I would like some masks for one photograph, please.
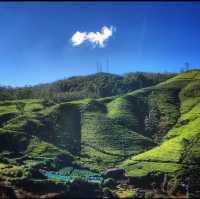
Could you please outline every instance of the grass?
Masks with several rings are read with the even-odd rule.
[[[187,89],[183,87],[180,96],[180,116],[177,122],[177,124],[170,128],[168,132],[160,145],[152,149],[145,152],[132,157],[124,161],[120,166],[127,169],[127,174],[131,176],[141,176],[146,175],[152,171],[163,172],[172,172],[172,173],[177,171],[181,168],[182,164],[182,158],[185,151],[185,140],[191,141],[192,140],[199,135],[200,129],[200,116],[199,118],[200,110],[200,102],[198,96],[190,97],[183,97],[183,89],[187,90],[189,92],[188,88],[194,89],[186,85]],[[180,78],[191,78],[197,75],[197,71],[185,74],[183,76],[170,79],[169,81],[174,81]],[[166,85],[165,81],[162,85]],[[199,154],[198,150],[195,151]],[[175,82],[173,82],[175,86],[176,87]],[[161,101],[165,101],[163,98]],[[171,111],[169,108],[169,113]],[[158,100],[159,102],[159,95]]]
[[[33,157],[43,156],[48,157],[53,157],[59,154],[59,153],[63,153],[64,152],[55,146],[40,139],[36,137],[32,139],[31,140],[31,141],[28,146],[27,149],[27,154],[31,155]]]
[[[0,114],[1,122],[0,126],[1,150],[8,150],[13,151],[19,149],[30,155],[34,158],[41,156],[45,158],[55,158],[61,155],[71,157],[69,151],[74,153],[75,159],[74,163],[96,171],[102,171],[111,166],[118,166],[127,170],[127,174],[131,176],[139,176],[146,175],[152,171],[173,173],[180,169],[185,148],[185,140],[191,141],[200,133],[200,96],[198,91],[200,87],[200,72],[196,71],[191,71],[179,75],[155,86],[138,90],[119,96],[96,99],[88,99],[66,102],[50,106],[44,106],[40,100],[19,100],[25,103],[24,114],[20,114],[16,109],[16,101],[10,101],[0,102]],[[158,113],[158,121],[152,120],[156,127],[147,132],[146,118],[150,118],[152,112]],[[199,148],[193,149],[194,156],[198,156]],[[154,141],[157,135],[159,141]],[[19,146],[24,146],[23,150]]]
[[[124,165],[127,165],[132,164],[132,161],[151,161],[162,162],[162,161],[166,162],[168,161],[175,162],[175,163],[179,161],[181,153],[181,145],[177,138],[176,139],[170,140],[165,142],[159,146],[154,148],[150,150],[133,157],[129,159],[124,162]]]
[[[88,113],[84,114],[84,117],[82,129],[82,142],[91,144],[92,145],[109,152],[110,145],[112,149],[111,153],[115,153],[115,151],[122,151],[123,147],[127,149],[125,150],[133,151],[134,145],[131,147],[129,143],[134,143],[136,144],[138,140],[145,139],[143,136],[133,132],[127,129],[122,126],[113,124],[112,120],[111,120],[104,115],[100,113]],[[146,142],[151,141],[146,138]],[[130,150],[129,147],[130,147],[132,148]]]
[[[26,103],[24,115],[18,115],[4,125],[3,129],[8,130],[23,131],[27,132],[26,127],[32,124],[35,129],[36,134],[32,132],[28,132],[38,137],[38,148],[35,147],[35,141],[31,140],[27,151],[36,156],[47,151],[54,151],[53,147],[54,145],[59,148],[61,143],[65,140],[65,143],[73,143],[69,135],[79,133],[79,129],[72,126],[77,126],[78,122],[70,111],[75,106],[81,113],[81,140],[85,145],[82,145],[82,151],[89,156],[93,155],[96,158],[89,158],[95,166],[93,167],[98,167],[98,162],[102,162],[100,167],[102,168],[121,160],[124,157],[131,154],[138,154],[151,147],[153,147],[154,144],[151,138],[145,136],[143,124],[138,125],[144,120],[144,116],[146,105],[147,96],[150,91],[149,87],[148,89],[144,89],[124,95],[120,97],[112,97],[97,99],[99,100],[87,99],[74,101],[48,107],[44,107],[40,100],[22,100],[22,102]],[[48,129],[48,134],[40,133],[38,129],[42,129],[45,133],[44,125],[41,119],[44,118],[50,118],[54,115],[58,115],[57,124],[59,129]],[[9,110],[16,111],[15,102],[9,102]],[[86,163],[90,160],[86,158],[82,158],[81,161]],[[47,123],[47,125],[54,125],[54,123]],[[49,138],[44,139],[47,135]],[[90,147],[87,146],[89,143]]]
[[[200,130],[200,118],[199,118],[192,122],[191,122],[187,125],[179,127],[175,132],[172,129],[168,134],[169,137],[175,137],[163,142],[160,146],[152,149],[148,151],[133,157],[133,158],[124,161],[121,167],[128,168],[129,171],[128,174],[133,176],[139,172],[140,174],[147,175],[147,173],[151,172],[152,168],[156,171],[169,172],[175,172],[181,166],[177,166],[181,163],[180,160],[184,151],[184,139],[190,140],[192,139],[199,134]],[[137,162],[143,162],[142,165],[144,165],[140,169],[132,167],[131,171],[129,166]],[[159,165],[158,167],[155,165]],[[147,161],[149,162],[144,162]]]
[[[81,157],[77,157],[76,161],[75,162],[80,165],[84,167],[98,172],[103,171],[108,167],[110,166],[114,166],[116,161],[117,161],[119,157],[106,154],[96,150],[94,148],[88,147],[83,147],[81,153]]]
[[[118,123],[127,127],[134,130],[139,130],[141,129],[139,125],[139,118],[137,114],[138,113],[135,109],[134,111],[133,101],[127,97],[120,97],[116,99],[107,104],[107,108],[108,112],[107,116],[110,118],[114,119],[119,122]]]
[[[34,161],[37,166],[38,162],[39,161],[35,161],[34,158],[43,157],[43,162],[49,158],[56,161],[61,162],[63,166],[67,163],[69,163],[73,160],[73,156],[69,152],[68,148],[63,149],[63,148],[58,147],[56,137],[60,130],[54,127],[56,120],[54,121],[56,114],[60,115],[58,124],[59,122],[63,122],[62,118],[67,116],[62,115],[62,110],[65,111],[66,109],[63,105],[57,105],[44,107],[40,100],[21,100],[20,101],[26,103],[23,115],[16,110],[16,101],[0,102],[0,114],[5,115],[11,111],[17,113],[11,118],[2,124],[2,128],[0,128],[1,151],[7,150],[14,153],[23,152],[27,155],[31,156],[34,160],[26,160],[20,165],[25,166],[33,163]],[[71,142],[71,139],[66,141]],[[70,131],[72,130],[68,127],[67,127]],[[76,121],[73,117],[72,115],[73,120]],[[13,159],[15,156],[13,153]],[[66,118],[67,122],[69,120]],[[68,123],[69,125],[70,119]],[[65,129],[59,129],[64,130]],[[68,110],[67,104],[67,109]]]
[[[137,177],[146,176],[150,173],[156,171],[156,172],[167,173],[174,173],[179,170],[181,166],[180,164],[172,163],[168,163],[150,162],[135,162],[135,164],[126,167],[126,175],[128,176],[132,176]]]
[[[23,176],[23,166],[16,165],[12,164],[6,164],[0,163],[0,175],[2,180],[5,181],[9,181],[13,179],[13,178],[17,178],[17,177],[19,178]]]
[[[109,109],[114,109],[110,104],[106,104],[110,107],[105,111],[96,111],[96,109],[93,111],[86,111],[82,114],[81,140],[84,145],[82,147],[82,151],[90,157],[88,158],[82,158],[82,163],[86,162],[87,165],[91,164],[91,168],[94,165],[101,168],[109,166],[114,164],[125,156],[129,154],[136,154],[140,152],[153,145],[152,140],[134,131],[118,122],[117,118],[113,118],[109,116]]]
[[[37,116],[38,112],[44,111],[45,109],[41,103],[41,101],[39,100],[30,99],[28,100],[9,101],[3,102],[0,105],[0,115],[5,116],[9,113],[15,113],[14,117],[10,118],[10,120],[6,121],[3,125],[3,129],[18,131],[23,131],[28,119],[35,119]],[[16,108],[16,104],[17,102],[21,102],[25,103],[24,112],[22,115]]]
[[[17,102],[21,102],[25,103],[25,109],[24,109],[27,113],[37,108],[42,109],[43,107],[40,100],[30,99],[26,99],[28,100],[19,100],[9,101],[5,101],[0,103],[0,111],[1,115],[3,113],[13,112],[17,112],[16,105]]]
[[[184,83],[184,80],[189,81],[193,81],[197,79],[199,79],[199,70],[192,70],[194,71],[190,71],[182,73],[178,75],[163,82],[158,85],[165,85],[171,83],[177,83],[175,84],[179,83],[179,81],[183,83]]]

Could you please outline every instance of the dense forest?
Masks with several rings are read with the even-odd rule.
[[[65,79],[46,84],[42,84],[34,86],[28,86],[17,88],[12,87],[0,86],[0,100],[5,100],[28,99],[40,99],[42,98],[47,99],[51,99],[55,101],[69,100],[76,99],[81,99],[91,97],[93,98],[104,97],[123,94],[130,91],[148,86],[154,85],[162,81],[166,80],[175,75],[174,73],[157,73],[134,72],[123,75],[123,76],[106,73],[99,73],[91,75],[85,76],[78,76]]]

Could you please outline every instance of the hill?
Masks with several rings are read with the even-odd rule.
[[[158,102],[157,107],[163,107],[160,111],[162,113],[164,120],[161,126],[162,119],[160,119],[160,127],[169,123],[171,128],[165,127],[166,131],[162,137],[161,142],[158,146],[138,155],[132,157],[124,161],[120,166],[127,169],[127,175],[133,176],[136,180],[138,178],[143,179],[142,177],[154,175],[157,173],[157,175],[164,173],[173,176],[175,174],[181,173],[188,177],[193,175],[191,169],[192,167],[197,174],[199,171],[198,163],[199,164],[200,153],[197,142],[199,140],[200,126],[200,119],[199,115],[200,111],[200,73],[198,70],[183,73],[152,88],[149,90],[162,94],[163,92],[168,93],[164,100]],[[174,91],[176,94],[173,100],[169,97]],[[173,107],[172,101],[176,101],[177,105]],[[186,163],[185,159],[191,159]],[[188,148],[189,146],[196,149]],[[144,88],[142,92],[146,92]],[[159,99],[159,95],[157,95],[157,99]],[[185,168],[190,168],[190,171]]]
[[[43,98],[47,99],[51,99],[55,101],[62,101],[80,99],[91,97],[93,98],[104,97],[123,94],[129,91],[148,86],[154,85],[169,78],[174,76],[176,74],[170,73],[164,73],[166,74],[158,73],[154,73],[137,72],[133,73],[129,73],[123,76],[113,74],[105,73],[99,73],[91,75],[85,76],[78,76],[53,82],[54,83],[35,85],[37,86],[29,86],[18,88],[6,87],[0,86],[0,100],[30,99],[34,98],[39,99]]]
[[[185,174],[192,179],[196,179],[191,170],[200,171],[198,166],[200,155],[199,147],[200,125],[200,70],[192,70],[178,75],[160,83],[152,86],[135,90],[119,95],[94,99],[88,98],[78,100],[66,101],[59,103],[50,103],[40,99],[9,100],[0,102],[0,151],[1,155],[0,176],[3,180],[20,187],[23,183],[33,179],[42,178],[38,172],[39,168],[48,168],[58,171],[70,166],[87,169],[97,172],[101,172],[110,167],[116,166],[126,170],[126,175],[130,177],[133,181],[135,186],[150,187],[152,182],[160,185],[163,180],[163,175],[167,174],[170,178],[168,185],[173,187],[178,185],[173,181],[182,179]]]

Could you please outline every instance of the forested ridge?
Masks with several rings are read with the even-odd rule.
[[[0,85],[0,100],[5,100],[28,99],[39,99],[44,98],[49,99],[49,98],[57,100],[68,100],[81,99],[91,97],[93,98],[104,97],[123,94],[136,89],[154,85],[169,78],[174,76],[174,73],[156,73],[136,72],[132,72],[122,76],[108,73],[97,73],[92,75],[84,76],[78,76],[67,78],[53,82],[54,83],[41,84],[33,86],[17,87],[6,86]]]

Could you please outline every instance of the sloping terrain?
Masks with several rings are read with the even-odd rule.
[[[103,171],[109,167],[117,166],[126,170],[126,175],[134,177],[138,177],[147,176],[152,173],[168,173],[174,174],[184,169],[187,163],[192,166],[198,164],[194,161],[199,158],[200,153],[198,147],[195,148],[200,132],[200,71],[194,70],[183,73],[157,85],[129,92],[123,95],[96,99],[87,99],[65,102],[56,104],[37,99],[15,100],[0,102],[0,178],[7,182],[16,183],[29,179],[36,179],[41,177],[38,171],[41,168],[45,168],[59,170],[71,165],[81,168],[87,168],[91,170],[99,172]],[[193,152],[187,153],[187,145],[193,144]]]
[[[179,115],[178,119],[174,124],[169,130],[162,140],[160,145],[152,149],[138,155],[130,158],[124,161],[120,166],[127,169],[127,174],[133,176],[143,176],[147,175],[151,172],[163,172],[168,173],[177,171],[182,168],[183,164],[185,164],[183,161],[185,155],[185,145],[191,143],[200,133],[200,75],[199,71],[192,71],[180,75],[154,87],[154,89],[168,89],[172,91],[174,89],[178,89],[177,101],[179,101]],[[169,109],[169,117],[174,117],[173,111]],[[166,121],[170,118],[165,118]],[[197,155],[198,151],[197,150],[195,155]]]

